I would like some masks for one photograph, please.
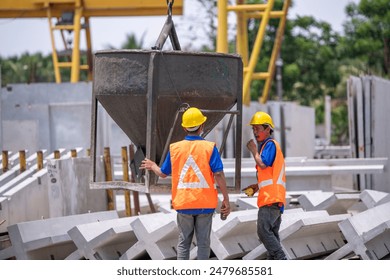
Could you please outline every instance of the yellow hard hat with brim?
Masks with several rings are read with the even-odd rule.
[[[183,114],[182,119],[182,127],[186,128],[190,128],[199,126],[204,123],[207,119],[207,117],[203,115],[201,111],[197,108],[193,107],[189,107]]]
[[[252,118],[249,125],[269,125],[273,130],[274,128],[274,126],[273,121],[270,115],[262,111],[259,111],[255,113]]]

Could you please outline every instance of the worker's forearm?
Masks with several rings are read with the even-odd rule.
[[[262,169],[266,168],[266,166],[262,161],[259,153],[257,152],[254,154],[252,154],[257,165]]]
[[[156,175],[162,178],[164,178],[168,176],[162,172],[160,167],[156,164],[157,165],[153,165],[152,170]]]
[[[225,176],[223,170],[222,172],[218,172],[214,174],[214,177],[219,188],[220,189],[223,196],[223,199],[228,201],[229,199],[228,193],[227,189]]]

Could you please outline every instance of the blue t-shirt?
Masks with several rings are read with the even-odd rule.
[[[264,144],[265,144],[264,148],[261,154],[261,159],[262,161],[267,167],[272,166],[276,156],[276,147],[274,142],[272,141],[267,141],[272,138],[270,138],[270,137],[266,139],[259,145],[258,150],[259,154]]]
[[[218,172],[223,171],[223,164],[221,158],[217,149],[215,145],[209,162],[211,170],[214,173]],[[204,209],[187,209],[177,210],[177,212],[184,214],[189,214],[193,215],[202,214],[206,214],[213,213],[215,209],[213,208],[208,208]],[[172,169],[170,152],[168,151],[167,155],[161,167],[161,172],[168,176],[169,175],[171,175]],[[189,141],[200,140],[206,140],[200,136],[189,136],[187,135],[184,139]]]

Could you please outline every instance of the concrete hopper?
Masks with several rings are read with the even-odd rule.
[[[107,112],[135,145],[150,158],[158,163],[164,159],[169,143],[183,139],[185,134],[181,126],[181,115],[188,106],[200,108],[208,119],[206,124],[204,136],[218,124],[226,114],[236,116],[237,138],[237,157],[241,158],[241,137],[242,83],[243,70],[241,57],[237,55],[216,53],[200,53],[177,51],[145,50],[112,50],[95,52],[94,62],[93,95],[93,107],[92,130],[96,129],[97,104],[99,102]],[[96,144],[92,138],[91,155],[95,156],[93,152]],[[154,180],[146,182],[147,186],[154,184]],[[97,132],[92,131],[92,136]]]

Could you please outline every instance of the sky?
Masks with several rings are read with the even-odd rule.
[[[166,15],[162,16],[144,17],[130,17],[96,18],[90,19],[91,28],[92,46],[93,51],[96,51],[109,48],[120,48],[125,43],[127,35],[134,34],[139,41],[144,35],[144,48],[149,49],[154,45],[166,20]],[[47,19],[0,19],[0,57],[7,57],[15,55],[20,55],[27,52],[31,54],[39,52],[47,56],[51,51],[50,36]],[[342,25],[346,18],[344,9],[348,2],[359,2],[359,0],[294,0],[295,6],[289,10],[288,18],[293,19],[298,15],[301,16],[308,15],[312,16],[316,19],[330,23],[335,31],[342,32]],[[184,12],[182,16],[179,15],[175,16],[174,11],[172,16],[181,46],[184,47],[192,45],[196,46],[200,46],[207,41],[205,35],[200,32],[202,25],[207,25],[207,19],[199,11],[198,7],[194,6],[197,2],[193,0],[184,0]],[[196,32],[198,39],[194,41],[185,27],[186,22],[196,23],[191,32]],[[84,37],[81,37],[81,49],[85,48],[85,42]],[[59,40],[56,40],[58,49],[62,48]]]

